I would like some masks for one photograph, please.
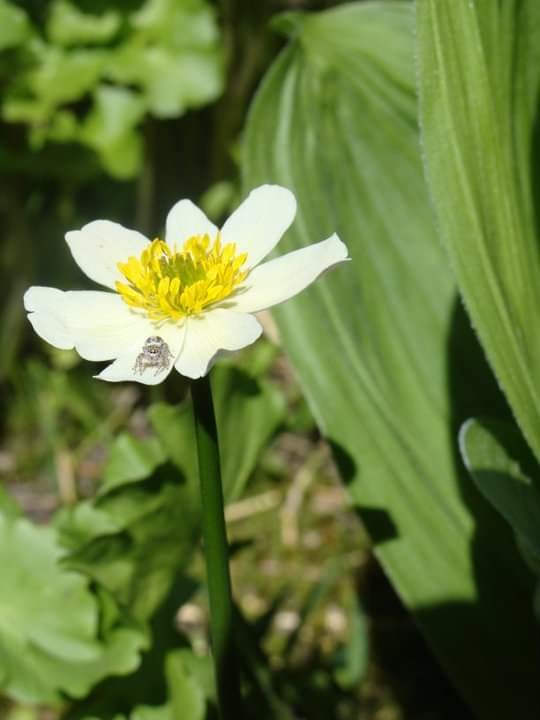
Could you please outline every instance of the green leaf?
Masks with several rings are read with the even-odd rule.
[[[147,620],[167,595],[176,575],[188,560],[196,546],[199,525],[198,494],[194,492],[193,484],[185,483],[174,468],[165,465],[163,472],[150,481],[123,485],[95,501],[82,517],[80,507],[64,517],[61,526],[62,537],[71,549],[63,563],[87,575],[102,585],[131,616],[143,621]],[[75,546],[73,539],[78,537],[81,543]],[[88,520],[94,520],[93,528]]]
[[[349,618],[350,628],[347,643],[339,658],[334,674],[337,683],[344,689],[352,689],[357,688],[360,682],[365,675],[369,664],[369,629],[367,619],[357,598],[355,598],[353,605],[349,612]]]
[[[142,150],[141,139],[135,128],[144,115],[146,107],[140,95],[126,88],[99,86],[94,93],[94,106],[86,117],[79,134],[80,140],[99,153],[104,166],[112,175],[122,179],[130,178],[135,175],[140,165]]]
[[[190,108],[199,106],[218,98],[223,85],[223,62],[214,10],[204,0],[193,0],[181,2],[174,0],[148,0],[138,12],[132,15],[131,22],[134,31],[130,39],[113,54],[108,64],[108,75],[115,81],[139,86],[144,94],[151,112],[158,117],[168,118],[178,116]]]
[[[2,570],[2,582],[0,586],[0,686],[9,696],[25,702],[55,702],[63,692],[77,697],[86,694],[91,686],[106,675],[130,673],[138,664],[139,654],[145,643],[145,638],[138,629],[119,626],[112,629],[104,640],[99,639],[99,605],[95,596],[89,592],[87,580],[82,576],[64,569],[59,564],[60,550],[52,530],[33,526],[25,519],[9,520],[0,514],[0,566]]]
[[[41,116],[45,122],[48,118],[51,110],[55,105],[67,102],[72,102],[80,98],[95,86],[101,73],[106,56],[105,50],[97,49],[83,49],[65,50],[58,47],[46,45],[36,46],[38,64],[28,75],[28,82],[29,90],[36,96],[35,105],[40,108]],[[29,113],[28,117],[31,122],[35,118]]]
[[[419,0],[417,17],[420,99],[424,152],[429,185],[441,233],[446,244],[470,317],[525,437],[540,460],[540,339],[537,332],[537,316],[540,303],[540,263],[533,195],[537,167],[535,143],[539,75],[540,5],[536,0],[460,2],[453,0]]]
[[[191,404],[187,402],[178,407],[157,402],[147,411],[156,436],[143,439],[124,433],[114,442],[105,468],[104,481],[97,498],[62,511],[56,521],[62,543],[69,552],[64,563],[90,577],[107,589],[130,614],[141,620],[147,620],[167,594],[177,572],[187,561],[196,546],[200,528],[198,471]],[[227,362],[212,370],[218,423],[223,452],[223,479],[227,499],[233,499],[241,493],[254,470],[260,454],[283,420],[285,405],[282,394],[274,387]],[[255,365],[260,365],[261,357],[254,356]]]
[[[166,673],[169,689],[172,718],[184,718],[188,720],[204,720],[206,707],[206,703],[203,689],[193,674],[189,663],[186,659],[186,654],[181,651],[176,651],[168,655],[166,662]]]
[[[7,519],[14,519],[20,516],[21,511],[17,503],[14,499],[2,485],[0,485],[0,514],[4,516]]]
[[[158,466],[165,462],[167,456],[159,439],[154,437],[139,439],[128,433],[123,433],[116,438],[111,449],[104,470],[104,481],[100,489],[100,494],[104,494],[122,485],[133,482],[137,482],[150,477]]]
[[[285,413],[285,401],[280,391],[265,380],[258,380],[234,366],[223,363],[215,367],[211,377],[213,397],[216,410],[224,491],[226,500],[229,502],[240,497],[257,463],[260,454],[283,421]]]
[[[154,403],[148,410],[148,415],[151,423],[167,456],[185,476],[193,482],[198,484],[198,468],[195,447],[195,439],[191,406],[188,401],[179,406],[174,406],[164,403]]]
[[[80,44],[97,44],[109,42],[116,34],[121,24],[121,15],[112,9],[98,15],[94,15],[82,12],[75,6],[65,0],[55,0],[50,7],[47,25],[47,34],[51,42],[58,45],[69,46]]]
[[[457,463],[455,441],[456,425],[471,415],[468,405],[474,399],[484,411],[500,402],[456,299],[454,283],[444,250],[437,241],[420,159],[416,112],[412,6],[405,2],[352,3],[315,15],[305,15],[296,35],[272,67],[255,100],[247,124],[243,154],[244,189],[274,181],[292,188],[298,199],[299,217],[280,245],[281,253],[323,239],[336,230],[348,245],[353,262],[333,270],[304,293],[274,311],[280,333],[319,426],[332,443],[340,469],[373,537],[380,540],[375,550],[403,601],[410,607],[449,676],[481,717],[502,718],[516,712],[530,718],[538,699],[531,670],[536,662],[529,580],[503,526],[478,496],[469,498],[468,479]],[[499,566],[492,565],[493,553],[501,554]]]
[[[0,51],[9,48],[15,47],[23,43],[29,36],[31,31],[26,13],[20,8],[5,0],[0,0]]]
[[[491,420],[479,419],[471,419],[464,424],[460,432],[460,450],[465,463],[473,479],[481,492],[496,509],[509,523],[533,557],[540,560],[540,492],[523,468],[523,463],[528,454],[528,449],[517,428],[507,424]]]
[[[136,707],[130,715],[130,720],[176,720],[171,714],[171,707],[167,704],[162,706],[154,706],[143,705]]]
[[[224,491],[227,502],[237,499],[242,493],[258,461],[260,454],[283,421],[285,413],[285,401],[279,390],[267,381],[259,379],[231,363],[224,362],[217,365],[212,371],[211,379],[219,436]],[[149,413],[151,421],[170,457],[186,476],[195,479],[198,488],[198,469],[195,448],[195,440],[191,407],[192,403],[188,402],[177,408],[160,403],[151,407]]]

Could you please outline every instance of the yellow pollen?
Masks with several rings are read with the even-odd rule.
[[[180,251],[174,250],[165,242],[155,238],[142,252],[140,258],[131,257],[125,262],[118,263],[118,268],[128,282],[116,281],[116,288],[122,298],[129,306],[144,310],[150,319],[157,321],[170,319],[175,320],[200,313],[207,307],[227,298],[247,276],[247,271],[240,270],[247,258],[247,253],[236,255],[235,243],[221,244],[219,233],[212,243],[208,235],[193,236],[186,240]]]

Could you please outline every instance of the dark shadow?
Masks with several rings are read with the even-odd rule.
[[[396,525],[388,511],[382,508],[357,505],[354,509],[357,513],[365,527],[374,545],[377,546],[383,543],[398,537],[398,530]]]
[[[336,441],[328,437],[328,441],[331,447],[333,456],[340,473],[341,479],[348,485],[353,481],[357,473],[356,463],[350,453],[346,450]]]
[[[451,406],[450,441],[453,449],[459,491],[474,520],[474,532],[471,547],[471,556],[477,595],[477,603],[463,606],[450,603],[435,607],[421,609],[418,617],[420,624],[436,615],[441,621],[429,625],[445,634],[444,642],[451,644],[456,626],[471,628],[471,655],[464,659],[464,679],[482,700],[482,707],[492,705],[489,720],[516,717],[524,720],[540,718],[540,687],[537,680],[540,667],[540,634],[533,617],[532,604],[534,581],[517,550],[513,534],[508,525],[492,508],[476,488],[460,457],[457,438],[460,427],[469,417],[488,416],[513,423],[512,414],[486,361],[484,353],[472,329],[468,318],[460,302],[456,301],[451,321],[448,342],[448,389]],[[495,692],[497,688],[512,688],[514,697],[510,691]],[[500,654],[501,662],[493,661]],[[486,671],[488,665],[491,671],[489,677]]]
[[[389,685],[403,712],[405,720],[472,720],[473,715],[454,688],[438,663],[419,628],[429,627],[429,636],[434,639],[434,628],[455,638],[456,654],[463,645],[463,637],[454,630],[462,622],[469,623],[470,618],[462,616],[471,610],[456,604],[440,605],[426,611],[415,609],[414,617],[405,607],[378,563],[373,560],[368,565],[359,580],[359,589],[363,607],[370,620],[370,645],[373,664],[382,677],[385,684]],[[439,639],[447,647],[449,637]]]

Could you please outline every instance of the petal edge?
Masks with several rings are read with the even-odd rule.
[[[226,301],[227,305],[236,311],[252,313],[267,309],[287,300],[302,291],[319,277],[323,273],[340,263],[350,260],[346,246],[335,233],[326,240],[291,252],[264,263],[250,272],[246,282],[245,289]]]

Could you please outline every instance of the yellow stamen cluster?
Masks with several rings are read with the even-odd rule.
[[[147,246],[139,258],[131,257],[124,263],[118,263],[118,267],[128,282],[116,282],[116,289],[127,304],[145,311],[150,319],[157,321],[169,319],[175,320],[200,313],[208,306],[227,298],[248,274],[240,269],[247,259],[247,253],[236,255],[235,243],[221,244],[219,233],[213,243],[208,235],[193,236],[186,241],[180,251],[173,250],[166,242],[156,239]]]

